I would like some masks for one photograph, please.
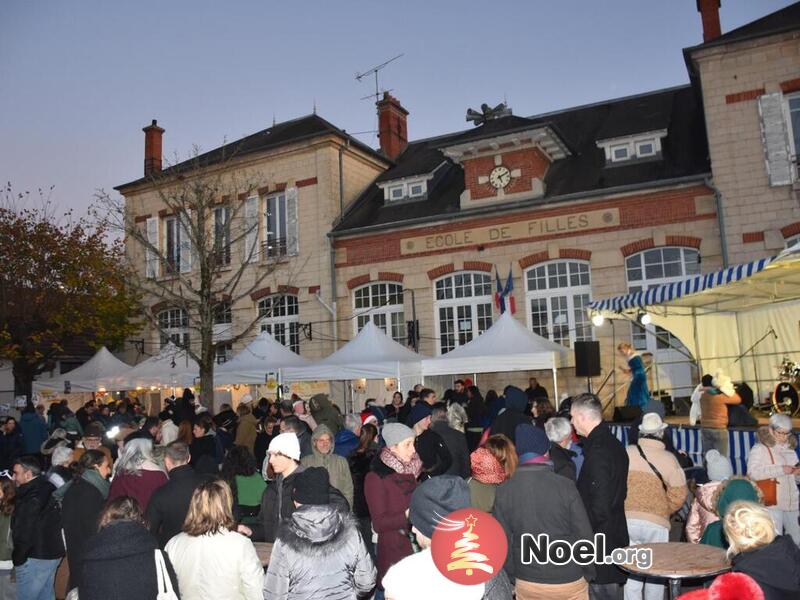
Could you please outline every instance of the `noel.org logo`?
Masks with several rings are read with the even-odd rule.
[[[508,552],[506,535],[502,527],[496,519],[487,513],[473,508],[466,508],[452,512],[445,517],[437,516],[440,520],[431,538],[431,551],[434,562],[439,571],[451,581],[464,585],[475,585],[484,583],[496,576],[503,567]]]

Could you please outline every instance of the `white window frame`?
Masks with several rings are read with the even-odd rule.
[[[232,358],[233,353],[232,348],[232,343],[218,343],[215,348],[215,358],[216,364],[222,364],[228,361]]]
[[[297,354],[301,353],[299,347],[300,338],[299,327],[299,298],[294,294],[272,294],[257,301],[256,309],[259,315],[267,308],[266,304],[279,302],[283,305],[279,310],[279,314],[275,316],[261,316],[259,322],[259,331],[267,331],[279,342]]]
[[[159,325],[160,341],[160,347],[164,347],[170,340],[180,347],[186,347],[190,344],[189,325],[188,316],[182,308],[166,308],[157,314],[157,321]],[[164,325],[164,318],[166,321],[166,328]]]
[[[676,246],[665,246],[641,251],[625,258],[625,268],[626,280],[629,292],[639,291],[665,284],[681,281],[694,275],[700,274],[700,254],[698,249],[692,247]],[[680,273],[671,275],[647,276],[647,269],[646,256],[654,256],[659,253],[661,254],[661,261],[656,263],[650,263],[651,268],[659,264],[663,272],[666,264],[677,264],[680,268]],[[644,351],[648,350],[647,340],[650,336],[638,326],[632,324],[632,343],[637,350]],[[664,262],[664,252],[677,249],[680,253],[680,260]],[[673,338],[669,332],[662,329],[657,334],[668,336],[673,343],[679,343],[678,338]],[[641,278],[631,279],[631,271],[641,271]],[[645,328],[655,332],[655,328],[651,324]],[[656,341],[656,350],[664,348],[658,348],[660,342]],[[694,260],[686,260],[690,256],[694,257]],[[638,265],[631,264],[638,260]]]
[[[406,195],[405,190],[403,185],[396,185],[388,188],[389,201],[395,201],[402,200]]]
[[[226,266],[231,264],[231,208],[228,206],[220,206],[213,209],[214,223],[214,243],[215,247],[220,240],[220,253],[221,259],[218,263]],[[220,216],[222,216],[222,223],[220,223]]]
[[[353,290],[354,335],[358,333],[366,324],[370,320],[394,340],[402,345],[406,344],[407,338],[405,327],[403,285],[396,282],[377,281],[360,286]],[[386,302],[381,302],[380,297],[386,298]]]
[[[288,201],[286,191],[277,193],[270,194],[265,197],[264,208],[264,249],[263,253],[265,257],[279,258],[288,256],[289,252],[288,246],[289,242],[288,221]],[[274,209],[274,222],[276,231],[270,231],[270,223],[271,213]]]
[[[631,153],[630,144],[617,144],[610,147],[611,159],[612,162],[619,162],[629,160],[631,157]],[[622,150],[623,148],[625,151],[625,157],[618,157],[616,154],[617,150]]]
[[[800,92],[794,92],[789,94],[784,95],[784,104],[785,118],[789,132],[789,139],[793,162],[798,163],[798,149],[795,143],[795,137],[796,133],[794,129],[791,116],[793,111],[800,113],[800,105],[799,103],[797,109],[793,110],[790,105],[792,100],[796,100],[800,103]],[[797,132],[798,137],[800,137],[800,132]]]
[[[427,184],[429,177],[418,179],[412,179],[386,184],[384,188],[384,198],[387,203],[396,202],[407,199],[423,198],[427,193]],[[416,193],[412,193],[412,188],[419,186],[420,190]]]
[[[539,335],[568,347],[574,347],[575,341],[593,341],[595,332],[586,310],[592,298],[591,277],[591,269],[589,261],[570,259],[556,259],[533,265],[524,271],[525,291],[525,306],[528,328]],[[534,327],[534,318],[532,305],[534,301],[544,301],[546,323],[544,327]],[[566,336],[563,335],[563,324],[554,322],[554,314],[563,310],[567,311]],[[542,284],[532,285],[534,279]],[[566,304],[561,307],[556,306],[557,302]],[[580,322],[577,317],[580,312],[581,317]]]
[[[426,192],[426,185],[424,181],[417,182],[413,182],[408,184],[408,194],[409,198],[414,198],[424,196]],[[415,193],[414,188],[419,186],[419,191]]]
[[[785,244],[785,248],[791,248],[800,244],[800,234],[796,234],[787,238],[784,240]]]
[[[494,305],[493,286],[491,275],[483,272],[465,271],[454,272],[436,280],[433,286],[434,318],[437,339],[436,350],[437,355],[443,355],[469,342],[491,327],[494,320]],[[441,310],[446,310],[452,308],[452,317],[454,322],[453,337],[453,347],[443,351],[442,340],[442,331]],[[458,316],[458,308],[469,308],[470,326],[470,338],[462,340],[460,335],[460,321],[467,321]],[[488,294],[475,295],[477,287],[486,289],[488,285]],[[470,277],[469,295],[466,294],[467,288],[464,284],[466,275]],[[475,277],[480,277],[480,283],[475,283]],[[459,286],[455,283],[460,279],[463,284]],[[448,289],[450,297],[446,297]],[[460,289],[463,295],[458,295]],[[441,291],[443,296],[439,298]],[[488,304],[488,316],[486,310]],[[478,314],[483,311],[483,315]]]

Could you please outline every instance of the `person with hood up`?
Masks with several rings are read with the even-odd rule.
[[[327,472],[331,485],[340,491],[347,501],[349,506],[353,507],[353,482],[348,463],[346,459],[336,454],[333,434],[325,424],[319,424],[312,434],[313,454],[301,459],[301,464],[306,467],[323,467]]]
[[[532,561],[528,564],[523,562],[522,535],[526,533],[546,533],[553,541],[558,540],[572,544],[580,540],[592,539],[593,531],[586,511],[577,489],[572,481],[555,473],[548,455],[550,444],[544,430],[529,423],[517,425],[516,446],[520,461],[513,477],[498,487],[493,512],[507,534],[509,548],[505,566],[506,572],[516,579],[516,597],[520,600],[532,600],[536,598],[552,598],[557,599],[588,598],[589,582],[596,574],[592,565],[581,566],[572,560],[562,565]]]
[[[408,534],[409,525],[407,515],[411,497],[422,469],[422,463],[414,447],[415,431],[401,423],[389,423],[384,426],[383,437],[386,444],[373,461],[371,470],[365,477],[365,495],[374,531],[377,535],[377,568],[379,589],[382,589],[382,580],[389,567],[412,553],[412,546]]]
[[[252,413],[251,407],[252,399],[249,395],[245,395],[241,400],[239,406],[237,407],[238,421],[234,443],[235,446],[242,446],[247,447],[251,454],[254,454],[254,447],[257,435],[258,421]]]
[[[315,420],[317,425],[325,424],[334,435],[338,433],[342,426],[342,420],[341,416],[333,406],[327,394],[316,394],[309,400],[309,407],[311,415]]]
[[[79,600],[137,600],[158,598],[159,593],[159,580],[162,575],[180,599],[177,577],[168,556],[159,550],[156,539],[148,532],[140,506],[134,498],[123,496],[110,502],[99,516],[98,532],[87,541],[80,577],[81,585],[78,590]]]
[[[353,518],[330,503],[328,471],[320,467],[309,467],[296,476],[291,497],[296,509],[281,525],[271,555],[263,590],[264,600],[297,600],[311,598],[325,598],[331,600],[353,600],[370,592],[375,587],[376,570]]]
[[[32,455],[40,453],[42,444],[48,439],[49,435],[46,421],[37,412],[33,404],[29,401],[22,413],[20,419],[20,426],[22,437],[23,453]]]
[[[757,431],[758,442],[750,450],[747,462],[747,472],[750,478],[756,481],[771,479],[777,480],[777,505],[767,507],[775,522],[777,533],[789,535],[796,545],[800,545],[800,525],[798,524],[800,496],[797,485],[800,480],[800,469],[796,452],[797,436],[792,433],[792,420],[788,415],[776,414],[770,417],[768,426],[761,426]]]
[[[788,535],[777,535],[771,514],[766,508],[751,502],[739,501],[731,504],[724,520],[725,535],[730,542],[728,553],[734,572],[743,573],[754,579],[764,593],[765,600],[785,600],[800,598],[800,550]]]
[[[463,585],[455,583],[443,576],[434,563],[431,551],[431,540],[443,517],[453,512],[470,506],[469,488],[464,480],[454,475],[444,475],[422,482],[412,494],[409,511],[413,534],[422,550],[405,558],[390,568],[384,579],[385,594],[386,600],[417,600],[434,597],[438,600],[505,600],[512,597],[513,590],[504,571],[500,570],[496,576],[485,584]]]
[[[505,435],[497,434],[489,437],[483,445],[471,453],[470,457],[471,471],[472,475],[468,481],[473,506],[485,512],[491,512],[495,502],[497,486],[512,477],[518,465],[518,459],[515,446]]]
[[[296,434],[288,432],[277,435],[270,443],[268,453],[268,460],[263,463],[262,474],[266,480],[267,467],[271,465],[276,476],[274,481],[269,483],[262,496],[260,516],[264,531],[264,538],[266,542],[274,542],[281,522],[292,514],[294,507],[291,496],[296,476],[306,468],[300,464],[300,447]],[[332,501],[344,512],[349,512],[347,502],[338,490],[332,487],[329,491]]]
[[[729,544],[724,534],[723,522],[729,508],[734,502],[741,500],[762,504],[763,498],[761,491],[750,479],[736,476],[722,482],[714,493],[711,501],[719,520],[709,523],[706,527],[699,543],[710,545],[727,550]]]
[[[705,458],[709,482],[697,486],[694,493],[694,498],[691,504],[685,528],[687,542],[698,544],[706,528],[710,523],[720,520],[716,513],[713,502],[714,495],[722,482],[730,478],[734,473],[729,459],[720,455],[717,450],[713,449],[707,452]]]
[[[531,423],[531,418],[525,414],[528,401],[527,397],[522,390],[514,386],[507,386],[504,391],[505,401],[505,410],[497,416],[490,428],[490,435],[502,434],[514,441],[517,426],[523,423]]]

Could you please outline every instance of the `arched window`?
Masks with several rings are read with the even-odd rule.
[[[277,294],[261,299],[258,303],[258,312],[260,319],[260,331],[267,331],[279,342],[299,355],[299,305],[297,295]]]
[[[189,347],[189,342],[188,315],[183,309],[177,308],[171,308],[160,311],[157,316],[160,333],[160,339],[161,347],[165,346],[171,341],[181,347]]]
[[[575,341],[585,341],[592,340],[593,332],[586,310],[591,299],[591,284],[589,263],[584,261],[555,260],[531,267],[525,272],[526,284],[526,308],[530,328],[534,333],[566,346],[572,346]]]
[[[656,286],[677,281],[700,273],[699,251],[693,248],[679,247],[662,247],[647,250],[630,256],[626,259],[626,272],[629,292],[637,292]],[[668,339],[678,345],[677,337],[672,341],[668,331],[658,327],[654,328],[661,340],[656,339],[655,344],[647,339],[651,337],[641,328],[634,326],[632,330],[633,345],[636,349],[652,351],[669,348]]]
[[[492,324],[492,290],[491,275],[483,273],[463,272],[447,276],[436,281],[435,288],[435,318],[439,343],[439,353],[444,354],[468,342],[488,329]]]
[[[368,284],[356,289],[353,294],[354,310],[356,317],[356,334],[371,320],[386,333],[399,343],[405,345],[406,341],[403,305],[403,289],[400,284],[376,282]]]

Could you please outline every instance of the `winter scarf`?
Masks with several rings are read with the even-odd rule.
[[[108,497],[110,486],[110,482],[101,476],[97,470],[92,468],[93,469],[88,469],[82,473],[81,478],[89,483],[99,491],[105,501]],[[53,495],[59,503],[63,501],[63,499],[74,480],[71,480],[66,483],[55,491]]]
[[[498,484],[503,483],[506,479],[506,473],[503,467],[498,460],[490,451],[482,447],[475,450],[470,456],[471,467],[473,476],[477,481],[487,484]]]
[[[421,460],[417,454],[414,454],[411,460],[407,463],[403,461],[387,447],[384,447],[379,454],[381,462],[399,474],[403,474],[412,475],[416,478],[421,473],[423,465]]]

